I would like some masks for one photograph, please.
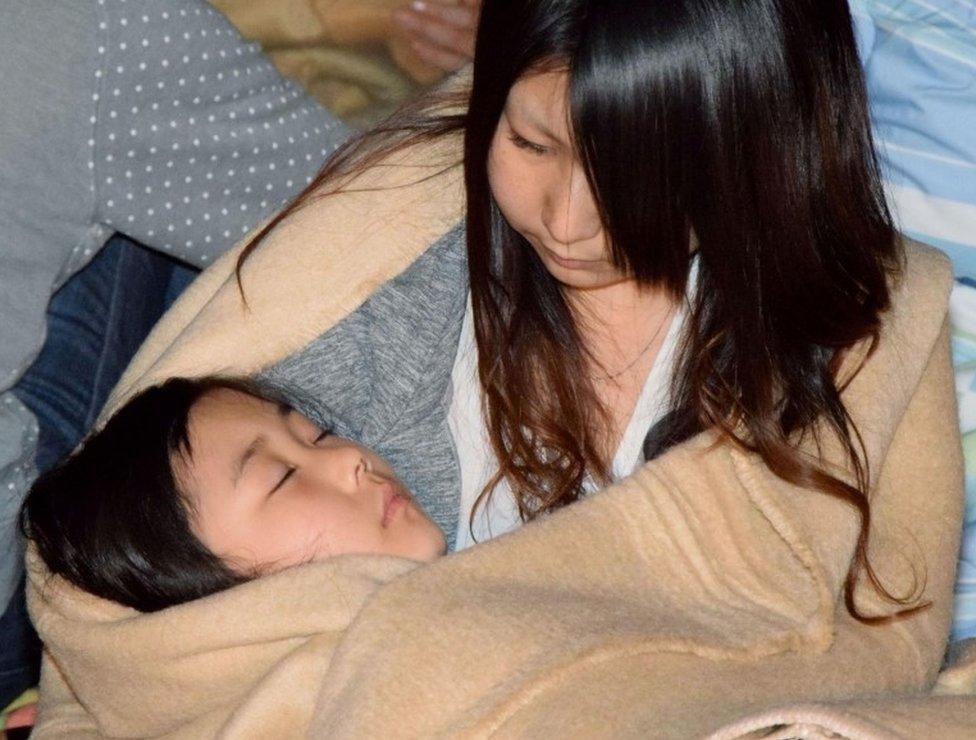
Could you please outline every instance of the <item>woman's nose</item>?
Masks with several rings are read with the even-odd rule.
[[[569,245],[594,239],[600,234],[602,223],[583,168],[578,164],[574,164],[569,171],[559,176],[549,189],[543,207],[543,222],[552,239],[557,243]]]

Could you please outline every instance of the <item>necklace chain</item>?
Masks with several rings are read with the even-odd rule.
[[[602,380],[613,381],[631,369],[644,357],[660,334],[671,313],[669,310],[665,314],[654,333],[646,345],[634,358],[630,363],[623,368],[613,373],[602,373]]]

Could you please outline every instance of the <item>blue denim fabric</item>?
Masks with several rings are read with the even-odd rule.
[[[15,592],[6,610],[0,619],[0,711],[38,680],[40,656],[40,642],[28,618],[24,596],[23,580]]]
[[[37,453],[37,467],[42,473],[72,451],[94,422],[115,383],[155,322],[196,275],[196,271],[148,250],[117,234],[110,240],[92,262],[63,286],[53,297],[48,312],[48,338],[39,356],[13,391],[37,417],[40,432]],[[0,618],[0,710],[38,680],[40,646],[27,617],[21,586]]]
[[[114,236],[92,262],[55,294],[48,311],[48,338],[39,356],[15,388],[15,393],[39,420],[40,434],[36,460],[39,471],[43,472],[72,450],[94,422],[111,390],[145,337],[171,301],[193,279],[194,271],[158,254],[151,252],[120,236]]]

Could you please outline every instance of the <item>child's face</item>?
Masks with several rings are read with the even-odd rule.
[[[176,475],[194,505],[193,526],[198,538],[212,551],[238,570],[274,569],[343,554],[386,554],[429,562],[445,552],[444,534],[426,515],[380,456],[352,441],[325,433],[300,413],[243,393],[226,389],[208,393],[193,406],[188,420],[192,455],[176,463]]]

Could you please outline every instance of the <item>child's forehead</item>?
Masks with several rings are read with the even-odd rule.
[[[283,414],[278,404],[233,388],[215,388],[200,396],[191,408],[188,421],[189,454],[183,457],[184,473],[194,478],[209,471],[222,469],[257,437],[266,435],[275,426],[282,422]]]
[[[216,414],[241,411],[245,413],[266,413],[272,410],[276,404],[244,391],[228,387],[220,387],[209,390],[200,396],[193,405],[191,412],[198,414]]]
[[[288,407],[233,388],[217,388],[202,395],[192,406],[189,416],[189,431],[191,440],[202,433],[208,434],[212,431],[218,431],[223,434],[231,433],[235,430],[242,432],[257,426],[264,426],[275,422],[286,415]]]
[[[234,388],[218,388],[207,392],[199,398],[190,410],[189,429],[191,439],[202,432],[226,433],[230,430],[247,431],[271,427],[317,425],[314,420],[284,400],[267,398]]]

